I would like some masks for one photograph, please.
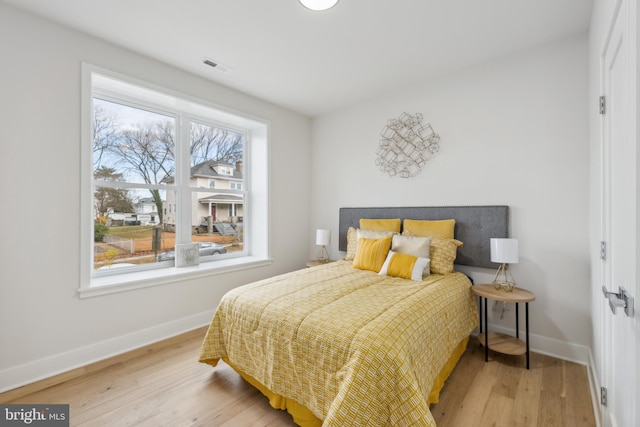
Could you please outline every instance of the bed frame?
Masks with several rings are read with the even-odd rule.
[[[490,261],[490,238],[504,238],[509,237],[509,206],[453,206],[449,207],[348,207],[339,209],[339,251],[346,251],[347,245],[347,232],[349,227],[359,228],[359,218],[392,218],[424,220],[433,220],[456,219],[454,234],[455,238],[463,242],[464,246],[458,249],[457,253],[456,264],[478,267],[495,268],[496,264]]]

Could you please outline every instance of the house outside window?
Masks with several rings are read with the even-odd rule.
[[[236,118],[205,105],[136,85],[101,72],[91,71],[96,67],[88,66],[85,75],[89,80],[90,137],[91,202],[89,219],[92,231],[91,257],[85,288],[112,282],[123,283],[133,273],[176,267],[177,245],[198,244],[199,261],[191,264],[210,263],[214,265],[226,259],[249,256],[253,253],[266,254],[266,240],[258,239],[254,252],[247,242],[245,228],[251,225],[246,206],[250,199],[250,177],[242,167],[249,160],[257,167],[258,175],[266,171],[266,150],[256,142],[265,143],[266,125],[240,117]],[[265,158],[250,157],[252,144]],[[266,223],[266,215],[258,214],[255,223]],[[118,280],[112,281],[100,279],[109,276],[121,276]],[[256,189],[260,192],[266,191],[266,186],[257,184]],[[213,247],[217,249],[213,252],[203,249]]]
[[[207,160],[190,167],[190,187],[202,189],[202,190],[194,192],[194,198],[198,202],[192,206],[192,224],[193,230],[196,234],[209,233],[218,233],[224,236],[232,235],[232,229],[242,228],[244,214],[243,206],[244,194],[232,180],[243,180],[242,160],[237,160],[233,165],[223,161]],[[171,230],[176,222],[175,215],[170,214],[163,220],[166,228]],[[169,204],[173,202],[173,198],[169,193],[168,200]],[[225,215],[226,211],[234,213]],[[209,191],[203,189],[207,186]]]

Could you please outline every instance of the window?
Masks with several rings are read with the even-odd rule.
[[[82,238],[91,256],[83,261],[83,281],[81,292],[113,284],[127,288],[128,283],[151,285],[160,276],[173,280],[184,274],[210,274],[218,269],[242,268],[244,264],[267,260],[267,235],[266,226],[267,127],[264,123],[226,112],[201,101],[150,86],[85,64],[83,68],[83,170],[86,174],[83,189],[84,230],[91,230]],[[199,261],[189,268],[175,268],[181,253],[175,246],[199,242]]]

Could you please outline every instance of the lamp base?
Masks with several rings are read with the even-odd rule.
[[[503,263],[498,269],[494,278],[492,282],[493,286],[498,290],[503,290],[509,292],[513,291],[513,289],[517,286],[511,274],[507,264]]]
[[[325,245],[322,245],[318,253],[318,257],[317,261],[321,263],[327,263],[330,261],[329,257],[328,252]]]

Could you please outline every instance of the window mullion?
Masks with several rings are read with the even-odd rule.
[[[192,193],[189,189],[190,185],[190,137],[189,124],[182,113],[178,119],[178,125],[176,131],[176,175],[177,189],[176,200],[178,201],[177,220],[178,226],[176,232],[176,243],[191,243],[192,226]]]

